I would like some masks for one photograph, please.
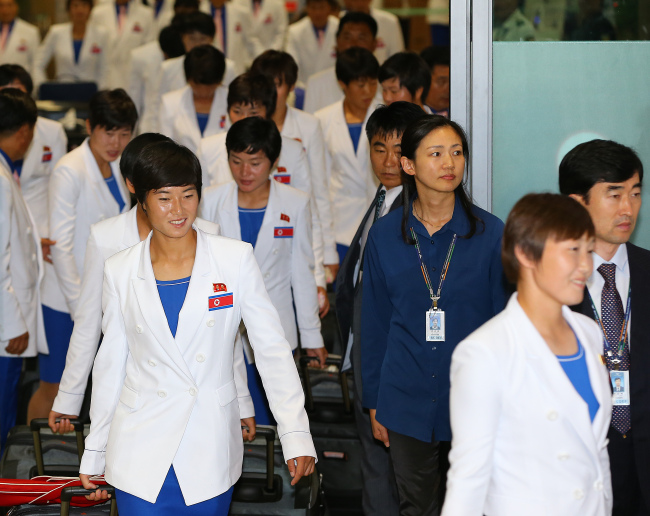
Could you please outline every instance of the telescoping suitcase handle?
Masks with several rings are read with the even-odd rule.
[[[258,426],[256,429],[256,435],[260,437],[264,437],[266,441],[266,486],[267,490],[272,491],[274,490],[274,476],[275,472],[274,455],[275,451],[274,447],[275,443],[276,433],[272,428]]]
[[[34,444],[35,457],[38,475],[45,475],[45,470],[41,437],[41,430],[49,427],[48,419],[44,418],[34,418],[30,423],[30,428],[32,432]],[[71,420],[75,432],[78,457],[80,462],[84,452],[84,423],[79,420]]]
[[[67,487],[62,490],[61,495],[61,505],[60,516],[69,516],[72,497],[82,497],[93,493],[97,490],[92,490],[81,487]],[[117,516],[117,507],[115,497],[115,487],[108,485],[103,485],[99,488],[108,492],[111,496],[111,504],[109,516]]]
[[[312,360],[317,360],[316,357],[304,355],[300,357],[300,365],[304,381],[304,387],[306,399],[306,408],[308,412],[314,411],[314,401],[310,379],[309,364]],[[339,367],[339,378],[343,397],[344,409],[345,414],[350,414],[352,410],[349,390],[346,372],[342,372]],[[341,365],[341,356],[330,354],[326,360],[326,365],[334,365],[338,367]]]

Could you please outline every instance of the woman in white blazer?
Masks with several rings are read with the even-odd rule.
[[[262,0],[258,2],[253,2],[249,0],[234,0],[236,4],[249,12],[252,20],[251,31],[259,41],[262,49],[269,49],[282,50],[288,25],[289,15],[282,0]]]
[[[512,296],[505,310],[477,330],[458,345],[452,357],[450,407],[453,438],[443,516],[521,516],[573,516],[577,515],[606,516],[612,512],[612,494],[607,439],[612,407],[610,384],[602,355],[602,337],[596,322],[567,308],[582,301],[586,281],[593,268],[591,255],[595,231],[588,212],[571,198],[553,194],[528,194],[515,205],[506,223],[502,247],[504,269],[509,280],[517,284],[517,293]]]
[[[47,80],[46,70],[50,62],[54,57],[56,72],[55,77],[57,81],[68,82],[80,81],[85,82],[95,82],[100,90],[107,85],[109,38],[109,34],[104,27],[87,25],[92,8],[92,0],[68,0],[67,7],[70,22],[53,25],[37,50],[34,67],[34,79],[37,90],[40,85]]]
[[[243,318],[269,394],[287,464],[295,482],[313,471],[315,452],[309,431],[301,385],[277,313],[265,291],[262,277],[249,244],[201,232],[194,224],[201,193],[201,169],[193,153],[175,143],[163,142],[145,147],[142,158],[145,164],[134,184],[137,198],[154,229],[146,240],[108,259],[104,270],[103,325],[104,338],[95,361],[91,410],[92,423],[80,467],[82,483],[94,490],[90,475],[105,473],[106,480],[117,488],[116,497],[120,514],[209,514],[227,515],[233,487],[241,472],[243,452],[236,384],[233,369],[236,334]],[[105,497],[107,492],[98,490],[91,498]]]

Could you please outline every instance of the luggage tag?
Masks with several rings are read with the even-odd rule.
[[[445,341],[445,312],[441,310],[430,309],[426,313],[426,341]]]
[[[630,405],[630,394],[629,371],[612,370],[610,373],[610,377],[613,393],[612,402],[614,406],[619,406]]]

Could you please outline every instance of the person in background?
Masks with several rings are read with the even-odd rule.
[[[172,19],[176,13],[175,12],[175,0],[152,0],[147,2],[153,10],[154,21],[153,24],[153,32],[155,37],[157,37],[162,29],[170,24]]]
[[[261,45],[261,49],[266,49],[283,50],[285,38],[288,26],[288,14],[285,7],[285,3],[281,0],[233,0],[240,6],[249,11],[252,18],[252,32],[259,41]],[[254,54],[253,58],[258,54]]]
[[[531,41],[535,39],[535,30],[534,26],[530,20],[526,18],[520,9],[521,0],[494,0],[493,13],[493,41]]]
[[[368,411],[363,409],[362,401],[361,352],[360,334],[363,255],[370,227],[382,216],[402,206],[401,170],[400,165],[402,134],[408,125],[424,115],[424,111],[413,104],[397,100],[389,106],[380,106],[371,115],[365,128],[370,148],[370,159],[373,171],[380,183],[373,201],[366,212],[358,228],[336,279],[336,313],[342,340],[345,344],[341,371],[354,370],[354,399],[355,420],[363,450],[361,468],[363,483],[363,512],[367,515],[397,515],[399,511],[399,501],[395,479],[388,451],[385,446],[374,438]]]
[[[364,215],[364,207],[370,204],[374,198],[378,186],[370,164],[367,139],[362,137],[368,119],[375,107],[375,99],[379,66],[377,60],[369,50],[357,47],[352,47],[344,52],[337,58],[336,71],[339,87],[344,91],[344,99],[316,112],[316,116],[320,121],[326,145],[326,172],[334,220],[334,230],[340,264]]]
[[[607,516],[611,514],[612,500],[608,453],[606,447],[612,402],[607,372],[602,363],[600,331],[591,319],[568,309],[582,300],[586,281],[591,273],[594,227],[587,211],[572,199],[556,194],[528,194],[515,204],[506,222],[503,238],[502,257],[505,274],[517,288],[504,311],[483,325],[458,344],[452,356],[450,406],[453,439],[443,516],[553,514]]]
[[[412,52],[400,52],[390,57],[380,66],[378,80],[381,85],[383,98],[386,106],[396,101],[404,101],[416,104],[428,114],[432,112],[423,102],[427,97],[431,82],[431,74],[426,62],[417,54]]]
[[[449,47],[438,47],[432,46],[424,49],[420,54],[429,67],[431,75],[431,83],[428,94],[425,98],[425,105],[430,108],[433,114],[438,114],[449,118],[450,96],[450,52]]]
[[[646,352],[650,343],[650,332],[646,316],[650,308],[650,252],[630,243],[642,204],[643,164],[634,150],[617,142],[605,140],[593,140],[578,145],[563,158],[559,168],[559,187],[562,194],[571,196],[583,205],[590,214],[595,226],[594,271],[587,281],[583,301],[572,309],[597,320],[602,331],[602,349],[613,385],[615,376],[622,374],[630,396],[614,405],[611,425],[607,436],[613,491],[613,516],[650,516],[650,495],[644,487],[650,482],[650,450],[646,445],[650,432],[650,358]]]
[[[37,27],[17,17],[19,10],[16,0],[0,0],[0,64],[16,64],[20,65],[31,73],[33,73],[36,54],[40,40],[40,33]]]

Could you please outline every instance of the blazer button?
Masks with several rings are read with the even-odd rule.
[[[213,327],[215,323],[214,318],[213,320],[212,318],[208,320],[206,324],[207,324],[208,327]]]
[[[37,256],[34,252],[31,257],[32,261],[36,261],[37,260]]]
[[[602,482],[600,481],[596,481],[594,485],[594,488],[598,491],[603,491],[604,486]]]
[[[196,357],[196,361],[200,363],[204,362],[205,360],[205,356],[202,354],[198,354]]]
[[[569,455],[569,454],[565,452],[562,452],[557,455],[558,460],[563,461],[568,460],[570,456]]]
[[[167,395],[165,391],[159,390],[161,391],[157,391],[159,392],[157,393],[160,398],[165,398]]]
[[[277,255],[279,252],[279,250],[278,249],[274,249],[273,251],[273,255]]]
[[[136,325],[136,331],[139,335],[140,334],[143,332],[143,327],[140,325]]]
[[[264,279],[266,279],[270,278],[270,273],[266,273],[265,275],[264,273]]]
[[[550,421],[554,421],[558,419],[558,413],[554,410],[552,410],[547,413],[547,419]]]
[[[583,498],[584,496],[584,492],[580,489],[576,489],[573,491],[573,495],[574,499],[579,500]]]
[[[26,229],[26,233],[27,235],[31,235],[32,234],[32,230],[31,226],[28,226]]]
[[[197,392],[198,391],[194,388],[190,388],[189,392],[190,396],[196,396]]]
[[[158,364],[153,360],[149,360],[148,363],[151,367],[154,367]]]

